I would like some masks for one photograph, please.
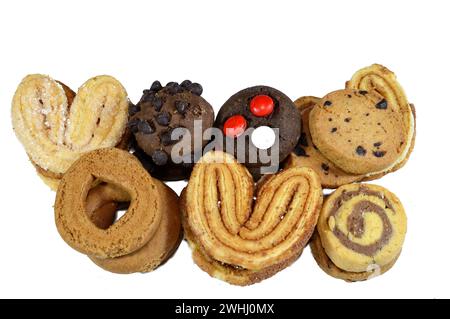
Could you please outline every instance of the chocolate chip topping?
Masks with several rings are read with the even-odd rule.
[[[199,96],[202,94],[203,90],[202,86],[198,83],[192,83],[192,84],[188,86],[188,90],[192,93]]]
[[[143,96],[141,98],[140,102],[152,102],[155,97],[155,93],[149,90],[144,90],[143,92]]]
[[[379,109],[383,110],[387,109],[388,104],[386,100],[384,99],[383,99],[375,105],[377,109]]]
[[[181,88],[182,87],[186,89],[193,83],[189,80],[183,80],[185,81],[181,82],[180,86],[181,84]]]
[[[361,186],[358,190],[354,191],[344,192],[338,197],[335,199],[334,204],[329,213],[329,217],[337,215],[340,208],[346,202],[356,196],[361,195],[374,196],[384,201],[385,205],[384,208],[370,201],[364,199],[356,203],[347,219],[347,228],[350,233],[357,238],[361,238],[365,232],[364,213],[369,212],[373,212],[379,216],[383,223],[383,230],[379,239],[373,243],[368,245],[362,245],[354,242],[348,238],[348,236],[337,227],[332,230],[334,234],[344,246],[356,252],[367,256],[372,257],[388,243],[393,234],[392,226],[384,209],[391,209],[395,215],[393,207],[388,199],[382,194],[378,192],[370,190],[367,187]]]
[[[170,82],[166,85],[167,91],[170,95],[174,95],[183,91],[183,88],[176,82]]]
[[[155,118],[157,123],[160,125],[164,126],[168,126],[170,124],[171,116],[168,112],[162,112],[158,114],[157,114]]]
[[[162,89],[162,86],[160,82],[158,81],[154,81],[151,86],[150,89],[151,91],[156,92],[157,92]]]
[[[363,148],[365,147],[359,146],[356,149],[356,153],[360,156],[365,156],[367,151],[365,151],[367,150]]]
[[[161,166],[166,164],[168,160],[168,156],[167,153],[162,150],[155,150],[152,154],[152,160],[156,165]]]
[[[164,103],[163,99],[160,97],[154,97],[152,101],[152,105],[155,109],[155,110],[159,112],[161,109]]]
[[[332,104],[332,102],[327,100],[327,101],[324,102],[324,106],[331,106]]]
[[[175,107],[178,112],[178,113],[182,114],[186,114],[185,113],[189,105],[189,103],[185,101],[181,101],[177,100],[176,102],[175,100]]]
[[[139,120],[139,123],[137,124],[137,128],[140,133],[146,134],[150,134],[154,132],[155,130],[153,123],[148,122],[150,121],[144,120]]]
[[[138,131],[138,127],[137,127],[140,121],[138,118],[134,118],[127,123],[127,127],[131,130],[132,133],[137,133]]]
[[[139,112],[141,109],[139,105],[137,105],[130,103],[128,111],[129,116],[132,116]]]
[[[163,145],[166,146],[170,145],[175,143],[177,141],[172,140],[171,134],[172,136],[172,130],[169,129],[169,130],[162,132],[160,136],[160,140]]]
[[[384,156],[386,153],[386,151],[373,151],[373,155],[376,157],[380,158]]]

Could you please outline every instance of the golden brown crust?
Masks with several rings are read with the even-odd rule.
[[[390,263],[378,268],[374,268],[374,271],[360,272],[349,272],[341,269],[336,266],[326,254],[321,242],[320,237],[317,231],[315,231],[311,239],[310,246],[312,254],[317,263],[324,272],[333,277],[344,280],[348,282],[364,281],[375,277],[379,275],[383,274],[392,268],[399,256],[399,255],[392,261]]]

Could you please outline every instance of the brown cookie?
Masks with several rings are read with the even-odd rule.
[[[384,98],[375,92],[360,91],[347,89],[333,92],[326,95],[310,112],[310,130],[313,143],[323,155],[344,171],[354,174],[366,174],[382,172],[396,163],[405,150],[407,133],[403,124],[402,114],[392,108]]]
[[[340,169],[324,156],[319,151],[312,142],[311,135],[309,129],[309,115],[312,109],[320,100],[320,98],[309,96],[296,99],[295,103],[301,115],[302,125],[301,124],[302,131],[301,136],[297,145],[293,152],[290,154],[285,163],[285,168],[296,167],[308,167],[314,170],[318,175],[321,181],[322,187],[327,188],[336,188],[342,185],[361,180],[365,176],[359,175],[355,175],[347,173]]]
[[[63,177],[59,186],[55,203],[55,218],[58,231],[64,240],[73,248],[87,255],[99,266],[106,270],[117,273],[149,272],[165,262],[176,250],[181,240],[182,234],[178,196],[168,187],[148,174],[136,158],[127,152],[114,148],[93,151],[85,154],[71,166]],[[118,209],[127,209],[121,219],[115,220]]]
[[[309,96],[305,96],[296,100],[295,103],[301,115],[302,123],[302,132],[298,143],[294,151],[289,155],[284,164],[284,168],[297,167],[310,167],[317,173],[321,180],[322,187],[334,189],[342,185],[358,181],[368,181],[375,180],[382,177],[387,174],[395,171],[402,167],[407,161],[414,147],[415,133],[414,135],[407,155],[404,160],[389,171],[373,174],[367,176],[350,174],[343,171],[322,155],[318,149],[313,145],[309,129],[309,114],[314,105],[320,101],[320,98]],[[412,103],[410,106],[415,119],[415,109]]]
[[[320,237],[317,231],[315,231],[311,239],[310,246],[312,254],[317,263],[322,270],[329,275],[335,278],[344,280],[348,282],[352,282],[363,281],[370,279],[383,274],[392,268],[399,256],[389,263],[385,265],[378,268],[374,268],[372,271],[360,272],[351,272],[341,269],[335,265],[327,255],[321,243]]]

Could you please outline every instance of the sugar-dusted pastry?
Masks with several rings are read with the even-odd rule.
[[[126,91],[119,81],[110,76],[98,76],[90,79],[82,85],[76,94],[65,85],[45,75],[33,74],[25,77],[19,85],[14,96],[12,104],[12,119],[14,131],[28,154],[38,173],[49,186],[55,190],[63,174],[81,154],[96,149],[116,146],[120,143],[124,135],[128,114],[128,100]]]
[[[388,190],[380,186],[369,184],[348,184],[340,187],[325,200],[322,208],[317,226],[317,231],[311,243],[312,252],[320,267],[331,276],[349,281],[355,281],[364,280],[383,273],[391,268],[400,254],[406,233],[407,227],[407,219],[403,206],[396,196]]]
[[[239,91],[228,99],[220,109],[214,125],[223,132],[222,149],[231,154],[247,167],[255,180],[259,179],[262,175],[277,172],[279,168],[279,163],[285,159],[293,150],[300,136],[300,115],[291,99],[278,90],[265,86],[256,86]],[[262,139],[261,146],[258,137]]]
[[[144,90],[144,94],[138,104],[130,108],[131,118],[128,125],[134,135],[135,142],[132,146],[135,154],[152,175],[163,180],[179,180],[188,178],[193,166],[195,152],[199,157],[203,148],[209,139],[202,138],[204,131],[212,126],[214,121],[214,112],[212,107],[201,95],[203,90],[200,84],[187,80],[179,84],[175,82],[169,82],[164,88],[158,80],[154,82],[149,90]],[[186,136],[187,145],[191,148],[173,149],[181,139]],[[177,130],[183,130],[182,134],[178,134]]]
[[[114,148],[96,150],[85,154],[72,165],[63,176],[58,189],[55,202],[55,219],[57,228],[62,238],[74,249],[89,256],[96,264],[107,270],[118,273],[146,272],[152,270],[165,261],[176,249],[180,241],[181,225],[177,195],[169,188],[149,175],[136,158],[127,152]],[[129,202],[128,211],[118,220],[111,224],[117,208],[114,204]]]
[[[195,166],[186,189],[183,194],[181,204],[184,218],[183,222],[187,239],[193,251],[194,260],[199,267],[214,277],[236,285],[249,285],[269,277],[288,266],[299,257],[304,247],[307,243],[315,227],[322,202],[322,190],[317,176],[310,168],[294,168],[285,170],[262,181],[255,194],[254,182],[247,169],[236,161],[232,155],[216,151],[207,153]]]

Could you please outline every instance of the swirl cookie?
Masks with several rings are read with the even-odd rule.
[[[414,105],[410,104],[402,87],[396,78],[395,74],[387,68],[379,64],[372,65],[358,70],[346,84],[346,87],[350,89],[361,90],[370,92],[374,91],[380,94],[384,99],[389,107],[396,111],[401,115],[404,129],[406,133],[405,141],[400,154],[396,161],[389,167],[385,171],[393,172],[402,167],[407,161],[414,147],[415,139],[416,117]]]
[[[406,233],[407,221],[403,206],[397,197],[385,188],[376,185],[366,184],[348,184],[340,187],[326,199],[322,208],[317,226],[317,231],[311,243],[312,252],[320,267],[331,276],[349,281],[355,281],[364,280],[385,272],[391,268],[400,254]]]
[[[309,127],[313,143],[323,155],[341,169],[352,174],[371,174],[377,172],[382,172],[394,165],[402,155],[406,146],[407,134],[403,124],[402,114],[391,107],[385,99],[374,91],[370,92],[346,89],[330,93],[320,100],[310,112]]]
[[[115,78],[108,76],[98,76],[90,79],[82,85],[76,94],[63,84],[45,75],[35,74],[26,76],[19,85],[15,93],[12,104],[12,119],[14,131],[37,170],[38,174],[51,188],[55,190],[63,174],[70,166],[76,160],[84,153],[96,149],[117,146],[123,138],[127,122],[128,98],[124,88]]]
[[[176,249],[180,241],[181,227],[177,196],[172,190],[157,180],[150,177],[136,158],[127,152],[117,149],[102,149],[86,153],[69,168],[60,182],[55,201],[55,220],[58,231],[67,244],[76,250],[87,255],[98,265],[107,270],[118,273],[146,272],[152,270],[165,261]],[[129,206],[126,213],[112,225],[117,208],[117,203],[128,202]],[[97,186],[99,180],[104,183]]]
[[[128,126],[134,135],[135,141],[134,148],[135,154],[153,176],[165,180],[180,180],[188,177],[193,166],[195,155],[201,152],[208,140],[203,138],[204,131],[212,126],[214,121],[214,112],[211,106],[201,95],[203,90],[200,84],[187,80],[179,84],[175,82],[169,82],[164,88],[158,80],[154,82],[149,90],[144,90],[144,94],[138,104],[130,108],[131,117]],[[179,147],[185,145],[184,149]]]
[[[249,285],[267,278],[288,266],[299,257],[314,229],[322,202],[322,191],[317,175],[309,168],[297,168],[289,169],[265,179],[256,192],[254,201],[254,182],[247,169],[239,163],[229,154],[216,151],[207,153],[195,166],[182,198],[181,205],[184,218],[183,222],[187,239],[193,250],[194,261],[211,276],[236,285]]]
[[[246,166],[256,180],[264,174],[277,172],[279,168],[279,163],[285,159],[294,148],[300,136],[300,116],[293,102],[283,93],[273,88],[265,86],[255,86],[238,92],[228,99],[221,108],[216,118],[215,125],[222,132],[223,137],[220,141],[221,145],[216,144],[216,149],[221,149],[233,155],[238,161]]]

